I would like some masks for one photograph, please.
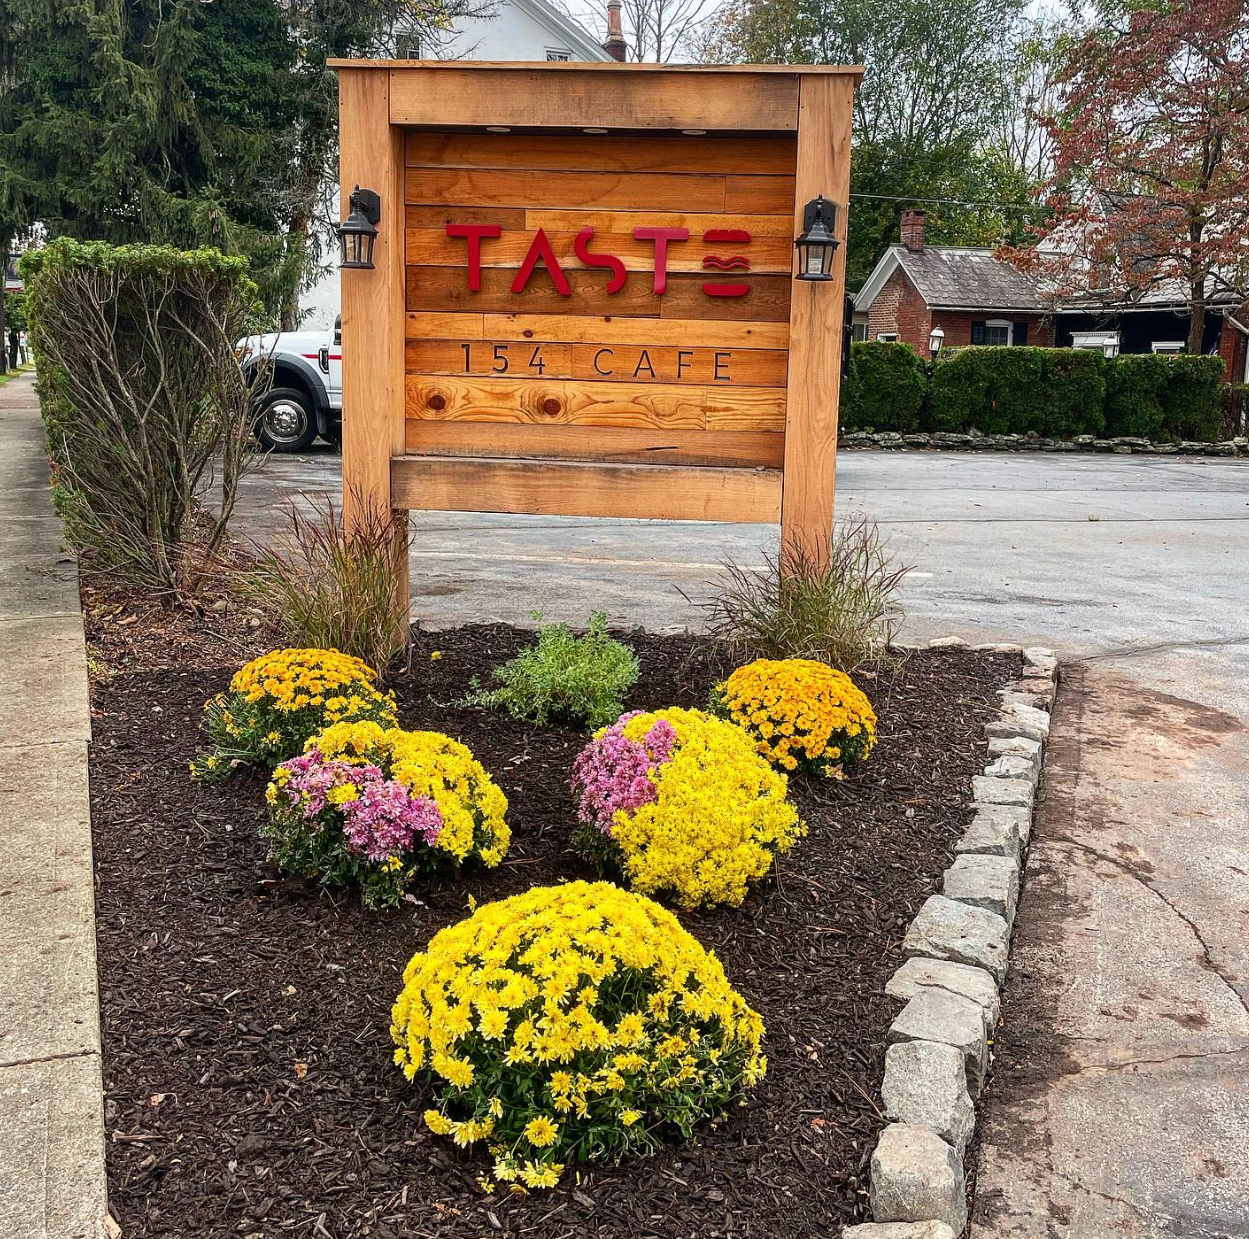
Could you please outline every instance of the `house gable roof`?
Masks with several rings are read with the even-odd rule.
[[[867,310],[895,271],[900,267],[931,309],[948,309],[1044,313],[1050,308],[1035,283],[1013,266],[994,257],[992,250],[985,248],[942,246],[927,246],[917,253],[901,245],[894,245],[884,254],[855,298],[855,309]]]
[[[509,0],[515,7],[527,13],[556,37],[570,44],[575,58],[590,62],[609,61],[613,59],[575,19],[559,10],[547,0]]]

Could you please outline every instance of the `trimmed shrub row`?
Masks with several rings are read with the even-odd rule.
[[[845,430],[966,432],[973,428],[987,434],[1035,434],[1049,438],[1068,438],[1083,434],[1142,437],[1152,440],[1217,441],[1227,417],[1222,359],[1210,356],[1124,355],[1111,359],[1089,350],[1030,347],[969,347],[949,351],[931,369],[905,343],[863,342],[852,345],[851,372],[843,388],[840,423]]]

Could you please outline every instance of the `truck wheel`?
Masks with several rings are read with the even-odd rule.
[[[265,449],[286,453],[300,452],[308,448],[317,437],[316,419],[307,396],[298,389],[286,387],[272,388],[260,399],[254,425],[257,438]]]

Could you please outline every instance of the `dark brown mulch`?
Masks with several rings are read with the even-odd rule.
[[[91,809],[96,851],[110,1200],[126,1236],[478,1237],[810,1237],[867,1216],[867,1160],[882,1120],[877,1108],[885,1032],[895,1008],[881,995],[906,925],[936,883],[968,815],[970,777],[984,762],[983,724],[996,708],[995,690],[1018,673],[1018,657],[926,650],[862,680],[882,719],[880,746],[870,762],[845,783],[794,780],[811,833],[741,908],[679,914],[684,924],[722,959],[730,978],[766,1018],[770,1071],[748,1103],[686,1145],[623,1167],[587,1167],[551,1192],[520,1198],[484,1195],[474,1182],[485,1163],[426,1133],[419,1119],[426,1097],[393,1067],[386,1025],[405,961],[439,928],[464,915],[470,894],[483,901],[590,871],[568,847],[574,823],[566,785],[571,761],[585,739],[574,731],[529,726],[449,704],[479,675],[531,637],[495,626],[418,635],[413,674],[398,685],[404,723],[442,729],[467,742],[508,793],[514,842],[508,861],[495,872],[466,872],[433,882],[401,911],[366,913],[352,895],[331,896],[273,879],[256,832],[264,780],[248,773],[221,787],[193,786],[186,777],[202,700],[223,686],[229,671],[194,667],[113,676],[96,684]],[[644,672],[630,705],[701,704],[717,671],[713,656],[689,640],[632,635]]]

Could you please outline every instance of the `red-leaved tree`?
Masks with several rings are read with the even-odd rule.
[[[1200,353],[1207,305],[1212,295],[1231,292],[1242,300],[1249,298],[1249,0],[1101,0],[1094,25],[1070,45],[1061,73],[1062,103],[1056,115],[1044,118],[1054,140],[1054,174],[1047,187],[1051,219],[1040,231],[1038,247],[1003,251],[1008,259],[1050,280],[1059,296],[1082,295],[1107,302],[1130,301],[1161,287],[1191,308],[1188,352]]]

